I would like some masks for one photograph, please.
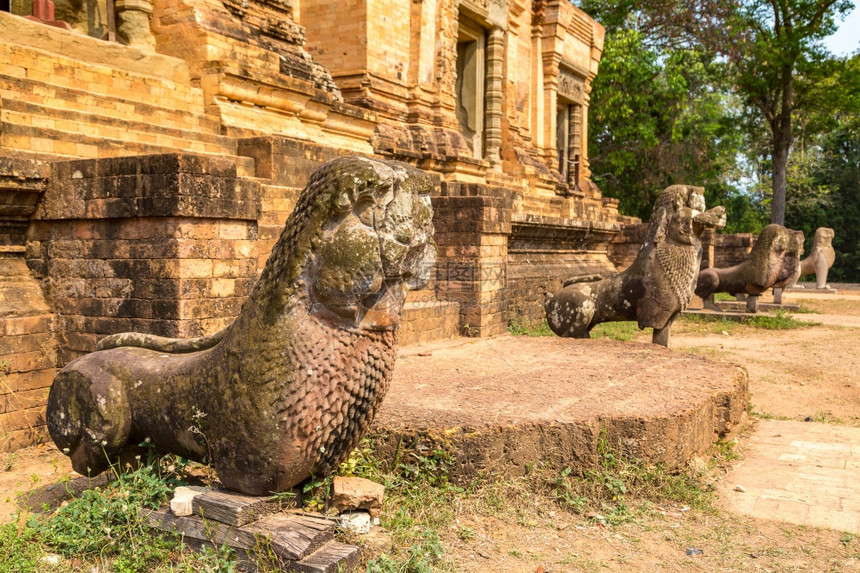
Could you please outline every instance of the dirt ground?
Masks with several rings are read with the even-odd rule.
[[[576,571],[614,571],[637,572],[668,571],[738,572],[755,571],[860,571],[860,536],[840,531],[763,520],[732,514],[719,505],[716,514],[679,507],[654,507],[631,523],[607,527],[550,507],[532,507],[525,515],[521,507],[508,515],[471,515],[465,508],[459,524],[476,533],[467,543],[453,535],[445,539],[458,571],[500,571],[540,573]],[[749,371],[751,400],[755,413],[744,435],[739,436],[736,451],[743,457],[744,443],[759,417],[800,420],[860,427],[860,291],[837,295],[786,295],[785,303],[800,303],[807,312],[793,314],[795,318],[821,325],[793,330],[769,330],[733,325],[718,330],[715,325],[680,322],[673,326],[670,347],[676,350],[743,365]],[[716,472],[716,482],[733,483],[731,466]],[[647,344],[651,334],[642,332],[635,340]]]
[[[444,553],[445,570],[477,572],[523,572],[612,571],[639,572],[666,571],[768,571],[775,572],[860,571],[860,536],[834,530],[786,524],[736,515],[724,509],[710,512],[669,505],[648,507],[631,522],[609,526],[534,499],[526,487],[517,493],[516,483],[504,491],[517,497],[489,512],[485,501],[466,498],[457,506],[455,523],[439,531]],[[797,319],[823,323],[815,327],[787,330],[764,330],[744,326],[715,331],[714,326],[698,323],[675,323],[670,344],[673,350],[744,365],[749,371],[751,399],[754,411],[762,417],[800,420],[860,427],[860,292],[835,295],[792,295],[785,300],[821,313],[794,314]],[[70,474],[65,457],[48,445],[0,455],[0,521],[15,520],[14,494],[61,480]],[[712,479],[731,481],[731,466],[715,473]],[[743,456],[745,436],[739,436],[736,450]],[[648,343],[651,334],[642,333],[635,342]],[[755,431],[756,416],[752,418],[747,434]]]
[[[754,411],[765,416],[835,422],[856,427],[860,424],[860,292],[850,291],[854,294],[823,295],[786,295],[785,303],[800,304],[802,309],[817,311],[792,314],[795,319],[821,324],[815,327],[788,330],[742,329],[736,333],[712,333],[698,325],[683,324],[672,332],[671,347],[676,350],[695,353],[717,360],[735,362],[747,368],[750,376],[750,393]]]

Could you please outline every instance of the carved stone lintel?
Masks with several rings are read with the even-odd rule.
[[[582,104],[585,98],[585,84],[584,79],[565,67],[559,66],[558,89],[558,93],[563,97],[575,103]]]

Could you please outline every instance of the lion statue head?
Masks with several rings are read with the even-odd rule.
[[[432,180],[421,171],[404,164],[353,156],[333,160],[322,167],[308,184],[330,190],[321,200],[328,203],[329,218],[321,225],[304,274],[312,310],[318,316],[340,321],[346,326],[380,329],[396,326],[408,290],[420,288],[426,284],[435,263],[436,249],[429,193],[432,189]]]

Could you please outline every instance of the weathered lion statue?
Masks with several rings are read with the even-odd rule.
[[[310,178],[259,279],[236,320],[222,332],[206,338],[185,341],[128,333],[103,339],[100,350],[71,362],[56,377],[48,399],[47,420],[52,439],[71,459],[75,471],[90,475],[101,472],[126,449],[150,437],[157,448],[196,460],[210,460],[224,486],[253,496],[286,490],[313,475],[326,475],[359,443],[387,390],[395,358],[398,322],[407,290],[425,285],[435,261],[429,176],[402,163],[348,156],[327,162]]]
[[[800,277],[815,274],[816,278],[816,289],[829,289],[827,282],[828,273],[835,261],[835,251],[831,245],[835,234],[832,228],[819,227],[815,232],[812,247],[808,256],[802,260],[793,276],[788,288],[805,288],[796,284]]]
[[[715,309],[712,297],[715,292],[725,292],[733,295],[742,294],[757,297],[770,288],[785,286],[794,274],[798,265],[804,238],[802,232],[791,230],[777,224],[770,224],[763,229],[745,260],[731,267],[703,269],[699,274],[695,293],[704,300],[707,308]]]
[[[640,328],[653,327],[652,343],[668,346],[670,326],[677,315],[686,308],[692,294],[701,261],[701,236],[706,228],[723,228],[726,222],[724,207],[717,207],[705,212],[703,188],[683,185],[673,185],[662,191],[657,198],[645,240],[639,253],[630,267],[618,274],[595,283],[566,282],[562,289],[548,300],[545,307],[548,324],[555,334],[566,337],[588,338],[592,328],[602,322],[635,320]]]

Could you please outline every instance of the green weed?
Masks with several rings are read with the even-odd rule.
[[[545,337],[555,335],[548,325],[545,319],[537,322],[527,322],[523,316],[515,316],[509,320],[508,327],[508,332],[513,335],[520,336]]]
[[[744,318],[742,322],[746,325],[756,328],[774,330],[785,330],[815,326],[819,325],[819,323],[798,320],[793,318],[784,311],[780,310],[771,315],[764,314],[749,318]]]
[[[9,523],[0,527],[0,572],[6,573],[31,572],[39,571],[40,564],[39,559],[45,552],[38,543],[37,532],[30,528],[23,528],[20,532],[18,523]]]
[[[845,421],[841,418],[834,416],[832,412],[819,410],[811,417],[811,421],[822,423],[827,423],[831,424],[844,425]]]
[[[728,293],[717,292],[719,293],[714,293],[714,302],[723,301],[736,301],[737,297]]]
[[[591,330],[591,338],[607,338],[612,340],[625,341],[629,341],[633,340],[642,332],[638,327],[637,322],[627,321],[622,321],[618,322],[611,322],[599,324]]]
[[[597,466],[576,474],[568,467],[558,473],[539,469],[532,478],[537,488],[549,494],[560,507],[578,514],[589,515],[594,519],[612,525],[633,520],[637,513],[629,506],[630,500],[647,500],[651,502],[671,502],[711,511],[713,494],[698,476],[670,470],[660,465],[648,465],[633,459],[623,458],[602,436],[598,442]]]
[[[717,314],[713,315],[685,314],[681,315],[680,321],[686,325],[708,332],[717,334],[725,332],[730,335],[744,326],[754,328],[774,330],[784,330],[810,327],[819,325],[819,323],[796,320],[784,311],[780,310],[772,314],[761,314],[754,316],[738,316],[727,318]]]
[[[34,516],[28,522],[28,527],[35,531],[41,541],[66,557],[74,556],[85,559],[113,559],[113,569],[118,572],[147,571],[151,562],[163,561],[176,545],[172,540],[150,536],[145,521],[146,508],[155,509],[167,500],[173,488],[181,482],[174,476],[160,475],[155,465],[146,465],[133,472],[124,473],[115,471],[116,480],[105,487],[87,490],[48,517]]]
[[[52,513],[31,515],[23,524],[0,527],[0,572],[33,573],[49,570],[49,566],[39,559],[50,553],[66,558],[52,570],[70,571],[72,561],[84,562],[83,570],[95,569],[117,573],[210,571],[220,573],[232,573],[234,566],[231,552],[227,547],[190,554],[181,541],[173,537],[154,534],[146,524],[146,513],[161,506],[169,497],[177,485],[184,485],[189,462],[176,456],[155,457],[150,454],[148,460],[135,469],[128,465],[123,469],[112,465],[112,480],[106,486],[90,489],[69,500]]]
[[[822,311],[817,310],[803,305],[799,305],[795,310],[791,311],[792,314],[822,314]]]

